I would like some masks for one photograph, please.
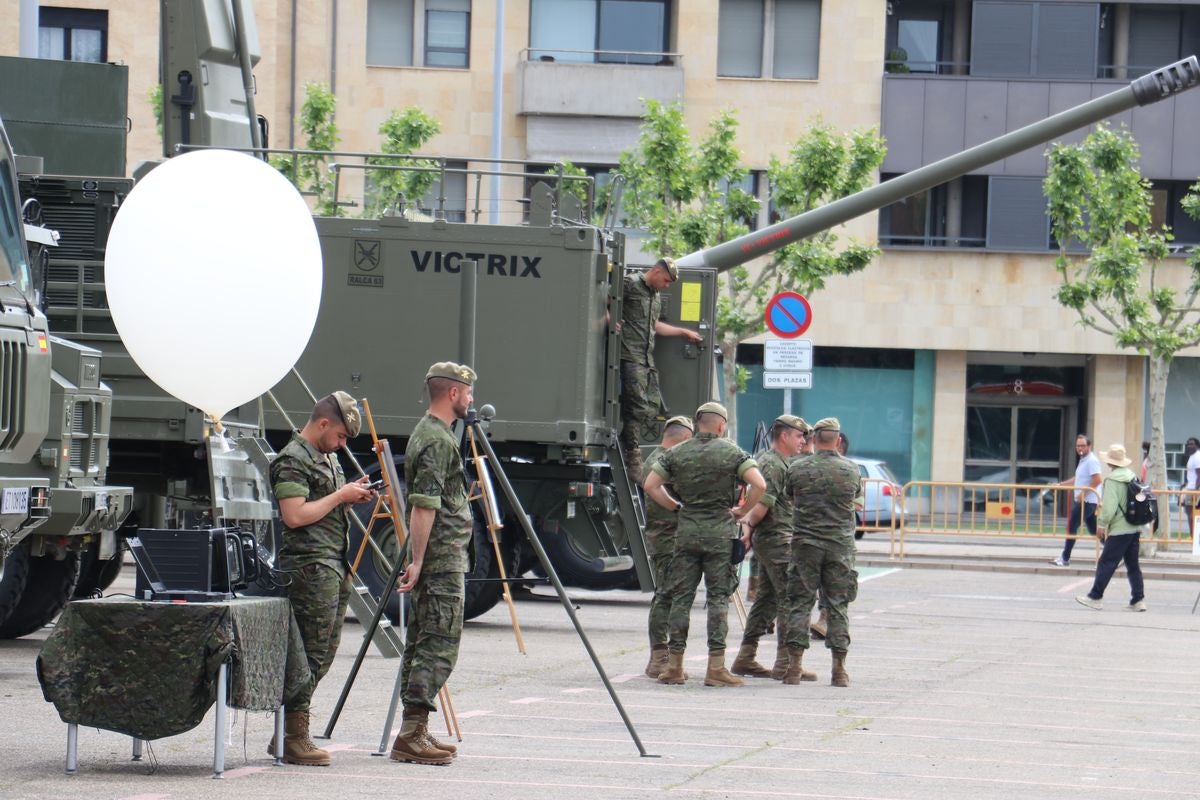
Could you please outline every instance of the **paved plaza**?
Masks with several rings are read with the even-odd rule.
[[[858,601],[852,607],[851,688],[828,686],[829,653],[822,646],[810,651],[805,665],[820,672],[820,682],[787,687],[771,680],[748,680],[746,688],[704,688],[703,609],[694,608],[686,687],[661,686],[642,676],[647,596],[635,592],[576,593],[579,615],[651,758],[640,757],[562,609],[553,598],[517,603],[529,655],[519,655],[504,606],[466,625],[463,656],[450,684],[464,736],[457,762],[442,768],[393,763],[377,752],[398,661],[370,653],[331,742],[332,768],[274,767],[264,750],[272,728],[269,714],[237,715],[231,727],[225,780],[211,781],[212,716],[192,732],[153,743],[143,763],[130,762],[128,739],[112,733],[81,730],[78,775],[63,775],[66,728],[42,697],[33,670],[42,635],[0,643],[0,797],[144,800],[395,797],[446,798],[528,798],[767,797],[884,799],[969,798],[1177,798],[1200,796],[1200,693],[1195,674],[1200,658],[1200,615],[1191,615],[1200,581],[1152,578],[1147,585],[1148,614],[1125,612],[1127,582],[1117,576],[1099,613],[1073,601],[1091,582],[1083,570],[1045,573],[902,568],[866,566]],[[323,729],[362,636],[360,626],[348,623],[337,663],[314,700],[314,729]],[[774,658],[773,643],[763,642],[761,660]],[[731,615],[731,642],[739,640],[741,627]],[[444,733],[440,716],[430,726]]]

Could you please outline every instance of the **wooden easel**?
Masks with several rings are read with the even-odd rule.
[[[488,535],[498,567],[502,589],[502,595],[509,611],[518,650],[521,654],[526,654],[526,650],[509,584],[505,563],[501,553],[498,536],[503,526],[499,520],[498,507],[488,469],[486,457],[479,454],[475,437],[475,425],[468,425],[467,434],[471,447],[472,459],[475,469],[476,480],[469,493],[469,500],[481,500],[485,511]]]
[[[407,509],[399,492],[400,481],[397,475],[389,441],[378,437],[368,403],[364,397],[360,402],[371,435],[373,448],[380,468],[380,475],[384,484],[378,495],[373,511],[367,521],[361,542],[350,568],[352,573],[356,573],[375,524],[381,520],[391,520],[396,538],[399,557],[403,557],[407,531],[404,521]],[[448,685],[443,685],[438,694],[448,734],[462,742],[462,736]],[[380,598],[380,603],[386,603],[388,598]]]

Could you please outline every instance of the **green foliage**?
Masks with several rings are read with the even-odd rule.
[[[339,216],[339,209],[332,197],[328,196],[333,186],[327,164],[329,151],[333,151],[340,139],[334,117],[336,98],[326,85],[314,82],[305,83],[305,98],[297,121],[304,139],[303,150],[320,151],[313,154],[276,156],[271,158],[272,165],[288,178],[301,191],[315,197],[315,212],[324,216]]]
[[[369,169],[368,174],[373,190],[365,211],[367,217],[380,217],[386,208],[397,205],[397,199],[402,197],[410,204],[418,201],[426,195],[439,178],[438,172],[388,169]],[[401,110],[394,111],[377,129],[383,138],[381,152],[390,156],[409,156],[441,130],[438,121],[415,106]],[[390,158],[385,156],[369,158],[367,164],[412,167],[423,169],[437,169],[438,162],[426,159]]]
[[[163,122],[163,89],[162,84],[155,84],[147,94],[147,98],[152,108],[155,120],[157,133],[161,141],[164,133]]]
[[[1138,171],[1139,149],[1129,132],[1101,125],[1079,145],[1054,145],[1048,153],[1049,169],[1044,184],[1052,230],[1060,249],[1055,263],[1061,279],[1057,301],[1079,314],[1081,324],[1112,336],[1118,345],[1169,362],[1179,350],[1200,343],[1200,309],[1195,308],[1200,289],[1196,252],[1188,254],[1189,278],[1183,290],[1158,284],[1158,269],[1170,252],[1171,230],[1152,227],[1150,184]],[[1193,186],[1183,201],[1183,210],[1194,218],[1200,211],[1200,188]]]

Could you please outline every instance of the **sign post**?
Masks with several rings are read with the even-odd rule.
[[[795,292],[785,291],[774,295],[765,307],[764,317],[767,328],[780,338],[764,342],[764,362],[763,387],[784,389],[783,414],[792,414],[792,388],[808,389],[812,387],[812,341],[800,338],[812,323],[812,311],[805,297]]]

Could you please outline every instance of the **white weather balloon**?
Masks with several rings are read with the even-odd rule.
[[[229,410],[257,398],[281,380],[300,357],[311,335],[320,304],[322,277],[320,244],[309,208],[294,187],[277,171],[259,159],[231,151],[209,150],[180,154],[157,167],[133,188],[115,219],[106,250],[106,291],[113,320],[131,356],[146,375],[169,394],[220,419]]]

